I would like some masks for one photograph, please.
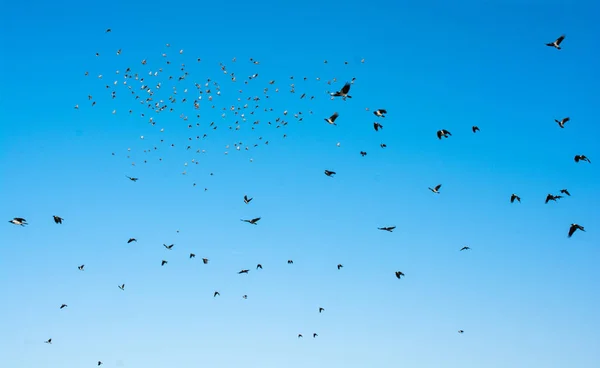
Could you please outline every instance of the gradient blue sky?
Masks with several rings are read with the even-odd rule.
[[[597,278],[600,249],[598,110],[600,74],[598,44],[600,4],[590,1],[547,1],[369,2],[312,0],[301,2],[120,2],[9,2],[1,13],[0,198],[3,223],[0,233],[0,358],[4,367],[93,367],[99,359],[108,367],[398,367],[597,367],[600,361],[600,289]],[[236,98],[259,95],[268,86],[270,96],[238,131],[227,129],[232,120],[202,101],[200,127],[194,127],[194,81],[203,84],[210,77],[222,86],[216,107],[236,105]],[[188,87],[188,103],[175,103],[175,111],[152,115],[121,86],[105,89],[115,80],[122,81],[127,66],[151,83],[164,83],[154,99],[167,99],[176,85],[179,100]],[[349,101],[329,100],[327,93],[356,76]],[[381,132],[372,130],[377,107],[389,110]],[[573,196],[544,205],[545,196],[567,187]],[[563,33],[567,35],[560,51],[543,46]],[[266,125],[288,109],[287,126]],[[219,61],[239,77],[235,84],[219,70]],[[6,223],[14,217],[25,217],[31,225],[23,228]],[[454,136],[439,142],[434,133],[444,127]],[[566,237],[572,221],[588,229]],[[322,121],[336,111],[341,114],[335,127]],[[186,63],[187,79],[177,83],[180,63]],[[575,154],[586,154],[593,163],[573,163]],[[521,195],[522,204],[509,204],[511,192]],[[377,231],[378,226],[397,225],[395,233]],[[256,227],[239,220],[262,216]],[[249,151],[224,147],[242,141]],[[553,120],[571,116],[563,130]],[[442,182],[440,196],[426,189]],[[291,115],[302,110],[305,119],[298,123]],[[54,225],[52,215],[64,217],[64,225]],[[324,168],[338,172],[334,179],[324,176]],[[255,198],[249,206],[242,203],[244,193]],[[260,75],[245,86],[242,81],[255,72]],[[396,269],[407,274],[401,281],[393,277]],[[313,101],[298,99],[303,92],[316,97]],[[165,71],[155,78],[147,75],[161,67]],[[165,250],[162,243],[176,243],[172,251]],[[91,107],[87,95],[92,94],[98,105]],[[242,267],[251,269],[248,275],[236,274]],[[290,83],[296,83],[296,94],[288,93]],[[208,132],[205,140],[187,139]],[[471,125],[479,125],[481,132],[473,135]],[[141,178],[135,184],[124,175]],[[129,81],[138,93],[141,84]]]

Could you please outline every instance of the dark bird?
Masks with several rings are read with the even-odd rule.
[[[324,308],[320,307],[319,309],[319,313],[322,313],[324,310]]]
[[[472,249],[470,247],[466,246],[465,246],[461,248],[460,251],[468,250]]]
[[[110,33],[112,31],[109,27],[105,32],[106,33]]]
[[[119,286],[118,285],[119,289],[120,289],[124,291],[125,285],[126,284],[123,284]]]
[[[84,269],[85,265],[81,264],[83,265],[78,266],[78,268],[80,271],[84,271]]]
[[[378,130],[383,128],[383,125],[377,122],[375,122],[373,123],[375,131],[379,131]]]
[[[360,151],[360,155],[363,157],[365,157],[367,154],[368,153],[364,151]]]
[[[403,272],[399,271],[396,271],[395,274],[395,276],[399,279],[403,276],[405,276]]]
[[[562,189],[561,188],[560,193],[565,194],[568,196],[571,196],[568,190],[566,189]]]
[[[62,224],[63,218],[54,215],[53,218],[55,223],[58,224]]]
[[[126,176],[128,179],[134,182],[135,182],[139,179],[138,178]]]
[[[253,199],[254,198],[248,198],[247,195],[244,195],[244,202],[245,204],[249,204]]]
[[[47,340],[46,339],[45,343],[50,344],[52,344],[52,338],[51,338]]]
[[[319,335],[317,333],[313,333],[313,338],[315,338]]]
[[[336,174],[336,172],[334,171],[325,170],[324,172],[326,176],[332,177],[332,176]]]
[[[570,120],[570,118],[568,117],[566,117],[561,120],[560,121],[556,119],[554,121],[558,124],[560,128],[564,128],[564,124]]]
[[[330,94],[332,95],[330,96],[337,97],[342,97],[343,100],[346,100],[347,98],[351,98],[353,97],[348,95],[351,85],[352,84],[347,82],[342,88],[341,90]]]
[[[382,143],[380,145],[381,148],[385,148],[388,146],[386,144]]]
[[[256,269],[263,269],[262,265],[261,264],[257,264]]]
[[[576,155],[574,158],[574,160],[577,164],[580,161],[588,161],[586,162],[591,163],[590,159],[588,158],[584,155]]]
[[[554,41],[550,43],[546,43],[546,46],[553,47],[559,50],[561,49],[560,45],[563,40],[565,39],[565,35],[562,35],[559,37]]]
[[[572,224],[571,225],[568,234],[569,239],[572,236],[576,230],[580,230],[585,232],[585,230],[583,226],[574,223]]]
[[[247,269],[242,269],[242,270],[237,273],[239,274],[248,274],[249,270]]]
[[[242,219],[241,221],[249,223],[255,225],[257,225],[257,222],[262,218],[260,217],[256,217],[258,218],[254,218],[250,220]]]
[[[192,259],[190,258],[194,258],[197,256],[193,253],[190,253],[189,258]]]
[[[460,334],[464,333],[464,331],[462,330],[458,330],[459,335]]]
[[[480,128],[477,126],[472,126],[472,130],[474,134],[475,133],[478,131],[480,131]]]
[[[393,230],[397,227],[395,226],[391,226],[389,227],[378,227],[379,230],[387,231],[389,232],[393,232]]]
[[[332,125],[338,125],[335,122],[335,121],[339,116],[340,115],[336,112],[335,112],[328,118],[323,119],[328,123]]]
[[[64,308],[68,306],[66,304],[62,304],[59,309],[63,309]]]
[[[293,260],[288,260],[287,263],[289,264],[293,264]]]
[[[205,258],[202,259],[203,263],[203,264],[207,264],[209,261],[209,259]]]
[[[521,200],[519,196],[513,193],[514,194],[511,194],[510,202],[513,203],[516,199],[520,204],[521,202]]]
[[[453,135],[450,132],[444,129],[440,129],[442,130],[438,130],[436,134],[437,134],[438,139],[442,140],[442,137],[447,138]]]
[[[549,201],[556,201],[558,199],[563,198],[563,196],[557,195],[548,194],[545,200],[546,205]]]
[[[302,338],[304,336],[302,334],[298,334],[298,338]]]
[[[13,224],[23,226],[28,225],[27,221],[23,218],[16,217],[9,221],[7,221]]]
[[[440,189],[442,185],[440,184],[439,184],[433,188],[429,187],[428,189],[434,193],[438,194],[440,193],[439,190]]]
[[[385,114],[387,114],[387,111],[384,109],[379,109],[373,112],[376,116],[385,118]]]
[[[171,250],[173,248],[174,244],[169,245],[163,244],[163,245],[166,249]]]
[[[338,271],[339,270],[344,267],[343,266],[342,264],[338,264],[337,267]]]
[[[163,266],[169,262],[165,260],[163,260],[162,259],[161,266]]]
[[[133,238],[129,238],[127,242],[128,244],[133,242],[137,242],[137,239]]]
[[[99,366],[103,364],[101,361],[98,361],[97,366]]]
[[[213,295],[213,297],[220,296],[220,293],[217,291],[215,291]]]

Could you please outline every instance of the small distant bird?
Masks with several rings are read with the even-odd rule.
[[[341,90],[330,94],[332,95],[330,96],[337,97],[343,97],[341,98],[345,101],[347,98],[351,98],[353,97],[348,95],[351,85],[352,84],[347,82],[342,88]]]
[[[62,309],[68,306],[69,305],[63,304],[62,304],[59,309]]]
[[[109,27],[105,32],[106,33],[110,33],[112,31]]]
[[[458,330],[458,333],[462,334],[463,332],[464,334],[464,330]]]
[[[209,261],[209,259],[205,258],[202,259],[203,263],[203,264],[207,264]]]
[[[171,250],[173,248],[174,244],[169,245],[163,244],[163,245],[166,249]]]
[[[368,153],[364,151],[360,151],[360,155],[363,157],[365,157],[367,154]]]
[[[521,202],[521,200],[519,196],[513,193],[514,194],[511,194],[510,202],[513,203],[516,199],[520,204]]]
[[[324,171],[324,172],[326,176],[332,177],[332,176],[336,174],[336,172],[327,170]]]
[[[560,128],[564,128],[564,124],[570,120],[570,118],[568,117],[566,117],[560,120],[560,121],[556,119],[554,121],[558,124]]]
[[[395,274],[395,276],[399,279],[403,276],[405,276],[403,272],[399,271],[396,271]]]
[[[125,285],[126,284],[123,284],[119,286],[118,285],[119,289],[120,289],[124,291]]]
[[[442,137],[447,138],[453,135],[450,132],[444,129],[440,129],[442,130],[438,130],[436,134],[437,134],[438,139],[442,140]]]
[[[584,227],[575,223],[574,223],[572,224],[571,225],[568,234],[569,239],[572,235],[573,235],[575,231],[580,230],[584,232],[586,232],[585,231]]]
[[[561,188],[560,193],[566,194],[567,196],[571,196],[568,190],[566,189],[562,189]]]
[[[244,195],[244,202],[245,204],[249,204],[253,199],[254,198],[248,198],[247,195]]]
[[[429,187],[428,189],[434,193],[438,194],[440,193],[439,190],[440,189],[442,185],[440,184],[439,184],[433,188]]]
[[[220,296],[220,293],[217,291],[215,291],[213,295],[213,297]]]
[[[477,126],[472,126],[472,130],[474,134],[475,133],[478,131],[480,131],[480,128]]]
[[[46,339],[45,343],[50,344],[52,344],[52,338],[51,338],[47,340]]]
[[[468,250],[472,249],[470,247],[466,246],[465,246],[461,248],[460,251]]]
[[[249,270],[247,269],[243,269],[237,273],[240,274],[244,274],[242,273],[248,274]]]
[[[190,253],[189,258],[192,259],[190,258],[194,258],[197,256],[193,253]]]
[[[576,155],[574,158],[574,160],[577,164],[580,161],[588,161],[586,162],[591,163],[590,159],[588,158],[584,155]]]
[[[382,143],[380,145],[381,148],[385,148],[388,146],[386,144]]]
[[[320,307],[319,309],[319,313],[322,313],[324,310],[324,308]]]
[[[262,265],[261,264],[257,264],[256,269],[263,269]]]
[[[304,336],[302,334],[298,334],[298,338],[302,338]]]
[[[97,366],[99,366],[103,364],[101,361],[98,361]]]
[[[323,119],[328,123],[332,125],[338,125],[335,122],[335,121],[339,116],[340,115],[336,112],[335,112],[328,118]]]
[[[383,128],[383,125],[377,122],[375,122],[373,123],[375,131],[379,131],[378,130]]]
[[[389,227],[378,227],[379,230],[387,231],[389,232],[393,232],[393,230],[397,227],[395,226],[391,226]]]
[[[257,225],[257,222],[262,218],[260,217],[256,217],[258,218],[254,218],[250,220],[242,219],[241,220],[241,221],[249,223],[255,225]]]
[[[548,194],[545,201],[546,205],[549,201],[556,201],[558,199],[563,198],[563,196],[557,195]]]
[[[313,338],[315,338],[319,335],[317,333],[313,333]]]
[[[83,264],[79,266],[78,265],[78,269],[81,271],[85,271],[84,270],[85,265]]]
[[[135,182],[140,179],[138,179],[138,178],[126,176],[128,179],[134,182]]]
[[[133,242],[137,242],[137,239],[133,238],[129,238],[127,242],[128,244]]]
[[[165,260],[163,260],[162,259],[161,266],[163,266],[169,262]]]
[[[384,109],[379,109],[373,112],[376,116],[385,118],[385,114],[387,114],[387,111]]]
[[[289,264],[293,264],[293,260],[288,260],[287,263]]]
[[[23,218],[16,217],[9,221],[9,222],[13,224],[23,226],[28,225],[27,220]]]
[[[559,37],[554,41],[550,43],[546,43],[546,46],[553,47],[559,50],[561,49],[560,45],[563,40],[565,39],[565,35],[562,35]]]
[[[342,264],[338,264],[337,267],[338,271],[339,270],[344,267],[343,266]]]
[[[62,224],[63,218],[62,218],[58,216],[54,215],[53,218],[55,223],[58,224]]]

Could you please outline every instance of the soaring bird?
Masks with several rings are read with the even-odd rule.
[[[399,279],[403,276],[405,276],[403,272],[399,271],[396,271],[395,274],[395,276]]]
[[[57,224],[62,224],[63,218],[59,217],[60,216],[53,215],[54,222]]]
[[[568,234],[569,239],[572,236],[576,230],[580,230],[585,232],[585,231],[584,227],[575,223],[571,224]]]
[[[220,293],[217,291],[215,291],[213,295],[213,297],[220,296]]]
[[[49,339],[45,341],[45,343],[50,344],[52,344],[52,338],[49,338]]]
[[[209,261],[209,259],[205,258],[202,259],[203,263],[203,264],[207,264]]]
[[[324,172],[326,176],[332,177],[332,176],[336,174],[336,172],[327,170],[324,171]]]
[[[298,334],[298,338],[302,338],[304,336],[302,334]]]
[[[341,90],[330,94],[332,95],[330,96],[337,97],[342,97],[343,100],[346,100],[347,98],[351,98],[353,97],[348,95],[351,85],[352,84],[347,82],[342,88]]]
[[[474,134],[475,133],[478,131],[480,131],[480,128],[477,126],[472,126],[472,130]]]
[[[395,226],[390,226],[388,227],[378,227],[379,230],[387,231],[389,232],[393,232],[393,230],[397,227]]]
[[[385,118],[385,114],[387,114],[387,111],[384,109],[379,109],[373,112],[376,116]]]
[[[68,306],[67,304],[61,304],[60,308],[58,309],[62,309]]]
[[[257,264],[256,269],[263,269],[263,266],[261,264]]]
[[[360,155],[363,157],[365,157],[367,154],[368,153],[364,151],[360,151]]]
[[[133,242],[137,242],[137,239],[133,238],[129,238],[127,242],[128,244]]]
[[[245,204],[249,204],[253,199],[254,198],[248,198],[247,195],[244,195],[244,202]]]
[[[438,130],[436,134],[437,134],[438,139],[442,140],[442,137],[447,138],[453,135],[450,132],[444,129],[440,129],[442,130]]]
[[[288,259],[287,264],[293,264],[293,260],[289,260]]]
[[[335,112],[328,118],[323,119],[328,123],[332,125],[338,125],[335,122],[335,121],[339,116],[340,115],[336,112]]]
[[[566,117],[560,120],[560,121],[556,119],[554,121],[558,124],[560,128],[564,128],[564,124],[570,120],[570,118],[568,117]]]
[[[190,253],[189,258],[192,259],[190,258],[194,258],[197,256],[193,253]]]
[[[562,189],[561,188],[560,193],[566,194],[567,196],[571,196],[568,190],[566,189]]]
[[[590,159],[588,158],[584,155],[576,155],[574,158],[574,160],[577,164],[580,161],[588,161],[586,162],[591,163]]]
[[[470,247],[466,246],[465,246],[461,248],[460,251],[468,250],[472,249]]]
[[[78,269],[81,271],[85,271],[84,270],[85,265],[83,264],[79,266],[78,265]]]
[[[241,221],[249,223],[255,225],[257,225],[257,222],[262,218],[260,217],[256,217],[258,218],[254,218],[250,220],[242,219],[241,220]]]
[[[23,218],[17,217],[16,217],[9,221],[7,221],[13,224],[23,226],[28,225],[27,220]]]
[[[99,366],[103,364],[101,361],[98,361],[97,366]]]
[[[313,338],[315,338],[319,335],[317,333],[313,333]]]
[[[440,193],[439,190],[440,189],[442,185],[440,184],[439,184],[433,188],[429,187],[427,188],[434,193],[438,194]]]
[[[559,50],[561,49],[560,45],[563,40],[565,39],[565,35],[562,35],[559,37],[554,41],[550,43],[546,43],[546,46],[553,47]]]
[[[464,333],[464,330],[458,330],[459,335],[460,334]]]
[[[171,250],[173,248],[174,244],[170,244],[170,245],[163,244],[163,245],[166,249]]]
[[[105,32],[106,33],[110,33],[112,31],[109,27]]]
[[[324,308],[320,307],[319,309],[319,313],[322,313],[324,310]]]
[[[140,179],[138,179],[138,178],[126,176],[128,179],[134,182],[135,182]]]
[[[118,286],[119,288],[120,289],[124,291],[125,285],[126,284],[123,284]]]
[[[557,195],[548,194],[545,201],[546,205],[549,201],[556,201],[558,199],[563,198],[563,196]]]
[[[249,270],[247,269],[242,269],[242,270],[237,273],[239,274],[248,274]]]
[[[375,131],[379,131],[378,130],[383,128],[383,125],[377,122],[375,122],[373,123]]]
[[[338,264],[337,267],[338,271],[339,270],[344,267],[343,266],[342,264]]]
[[[163,260],[162,259],[161,266],[163,266],[169,262],[165,260]]]
[[[511,194],[510,202],[513,203],[514,203],[515,199],[520,203],[521,201],[520,197],[517,195],[513,193],[514,194]]]

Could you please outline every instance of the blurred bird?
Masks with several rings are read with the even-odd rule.
[[[123,284],[119,286],[118,285],[119,289],[120,289],[124,291],[125,285],[126,284]]]
[[[161,266],[163,266],[169,262],[165,260],[163,260],[162,259]]]
[[[377,131],[378,131],[378,130],[383,128],[383,125],[377,122],[375,122],[373,123],[374,127],[374,130]]]
[[[338,271],[339,270],[344,267],[343,266],[342,264],[338,264],[337,267]]]
[[[249,272],[249,270],[247,269],[242,269],[242,270],[237,273],[240,274],[248,274]]]
[[[326,176],[332,177],[332,176],[336,174],[336,172],[327,170],[324,171],[324,172]]]
[[[395,276],[399,279],[404,276],[405,276],[403,272],[399,271],[396,271],[395,274]]]
[[[391,226],[389,227],[378,227],[379,230],[387,231],[389,232],[393,232],[393,230],[397,227],[395,226]]]
[[[287,263],[289,264],[293,264],[293,260],[288,260]]]
[[[351,85],[352,84],[347,82],[342,88],[341,90],[330,94],[333,97],[343,97],[341,98],[345,101],[347,98],[351,98],[353,97],[348,95]]]
[[[561,49],[560,45],[565,38],[565,35],[562,35],[559,37],[554,41],[549,43],[546,43],[546,46],[553,47],[559,50]]]
[[[209,261],[209,259],[205,258],[202,259],[203,263],[203,264],[207,264]]]
[[[511,196],[510,200],[511,204],[512,202],[513,204],[516,199],[519,203],[521,202],[521,198],[517,195],[513,193]]]
[[[571,196],[568,190],[566,189],[562,189],[559,191],[563,194],[566,194],[567,196]]]
[[[133,238],[129,238],[127,242],[128,244],[133,242],[137,242],[137,239]]]
[[[59,309],[63,309],[64,308],[68,306],[66,304],[62,304]]]
[[[263,269],[262,265],[261,264],[257,264],[256,269]]]
[[[545,200],[546,205],[549,201],[556,201],[558,199],[563,198],[563,196],[557,195],[548,194]]]
[[[217,291],[215,291],[213,295],[213,297],[220,296],[220,293]]]
[[[590,159],[588,158],[584,155],[577,155],[574,157],[574,161],[577,163],[581,161],[588,161],[586,162],[591,163]]]
[[[474,134],[475,133],[478,131],[480,131],[480,128],[477,126],[472,126],[472,130]]]
[[[249,204],[252,200],[254,198],[248,198],[247,195],[244,195],[244,202],[245,204]]]
[[[336,112],[335,112],[328,118],[323,119],[328,123],[332,125],[338,125],[335,122],[335,121],[339,116],[340,115]]]
[[[53,218],[55,223],[58,224],[62,224],[63,218],[62,218],[58,216],[54,215]]]
[[[257,222],[262,218],[260,217],[256,217],[258,218],[254,218],[250,220],[242,219],[241,221],[249,223],[255,225],[257,225]]]
[[[135,182],[140,179],[138,179],[138,178],[126,176],[127,178],[134,182]]]
[[[434,193],[438,194],[440,193],[439,190],[440,189],[442,185],[440,184],[439,184],[433,188],[429,187],[427,188]]]
[[[560,120],[560,121],[556,119],[555,118],[555,122],[559,125],[560,128],[564,128],[564,124],[570,120],[570,118],[568,117],[566,117]]]
[[[320,307],[319,309],[319,313],[322,313],[324,310],[324,308]]]
[[[571,224],[568,234],[569,239],[575,232],[575,231],[579,230],[585,232],[585,231],[584,227],[575,223]]]
[[[47,340],[46,339],[45,343],[50,344],[52,344],[52,338],[51,338]]]
[[[78,266],[78,268],[80,271],[84,271],[84,269],[85,265],[81,264],[83,265]]]
[[[465,246],[461,248],[460,251],[468,250],[472,249],[470,247],[466,246]]]
[[[442,130],[438,130],[436,134],[437,134],[438,139],[442,140],[442,137],[447,138],[449,137],[447,136],[452,136],[452,134],[448,131],[444,129],[440,129]]]
[[[173,248],[174,244],[170,244],[170,245],[163,244],[163,245],[166,249],[171,250]]]
[[[11,220],[7,222],[9,222],[16,225],[23,226],[28,225],[27,220],[23,218],[17,217],[16,217]]]
[[[385,114],[387,114],[387,111],[384,109],[379,109],[373,112],[376,116],[385,118]]]
[[[197,256],[193,253],[190,253],[189,258],[192,259],[190,258],[194,258]]]

